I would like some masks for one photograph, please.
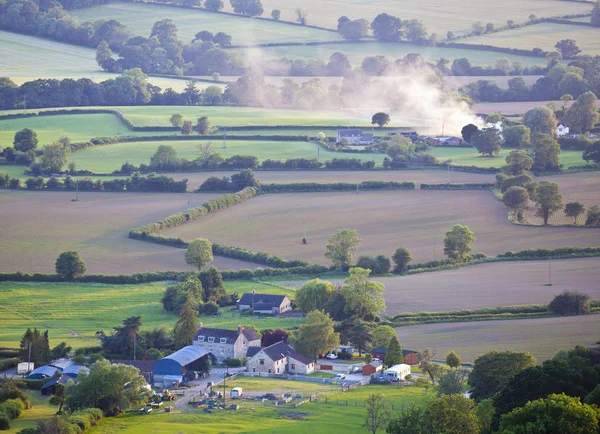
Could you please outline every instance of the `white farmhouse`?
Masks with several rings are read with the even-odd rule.
[[[254,348],[247,353],[247,371],[255,373],[280,374],[297,374],[308,375],[315,371],[315,362],[302,355],[295,352],[292,347],[282,341],[258,350]]]
[[[569,127],[562,125],[564,124],[559,124],[556,130],[557,136],[560,137],[567,136],[565,135],[569,134]]]

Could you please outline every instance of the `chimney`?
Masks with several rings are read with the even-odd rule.
[[[199,328],[200,330],[203,326],[203,324],[201,321],[199,324]]]
[[[238,325],[238,332],[241,333],[243,332],[244,328],[242,325]]]

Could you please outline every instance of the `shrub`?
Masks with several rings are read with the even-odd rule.
[[[15,357],[13,358],[0,360],[0,371],[4,371],[15,367],[22,361],[19,358]]]
[[[550,310],[555,314],[566,315],[582,315],[590,313],[590,303],[588,295],[580,292],[570,291],[566,291],[554,297],[554,298],[549,305]]]
[[[372,274],[384,274],[388,272],[391,265],[390,260],[383,255],[376,256],[378,257],[370,256],[360,256],[357,261],[356,266],[362,268],[368,269],[372,271]]]
[[[231,358],[226,360],[226,365],[229,367],[241,367],[242,365],[242,363],[240,359],[235,358]]]
[[[394,272],[399,273],[404,271],[407,269],[408,265],[412,260],[412,254],[407,249],[403,248],[398,248],[392,257],[392,259],[395,263]]]
[[[219,315],[220,313],[218,304],[212,301],[209,301],[201,306],[199,310],[201,315]]]
[[[24,403],[19,399],[9,399],[0,405],[0,413],[6,414],[11,420],[18,418],[22,414],[25,409]]]
[[[0,430],[6,430],[10,429],[10,421],[9,417],[5,414],[0,412]]]
[[[353,358],[353,354],[344,350],[337,353],[338,358],[339,358],[343,360],[350,360]]]

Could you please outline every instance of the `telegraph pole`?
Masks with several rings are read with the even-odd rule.
[[[227,146],[226,131],[226,127],[223,127],[223,148],[227,149],[226,148]]]

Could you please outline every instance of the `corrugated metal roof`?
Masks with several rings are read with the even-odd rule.
[[[175,361],[181,365],[181,366],[185,366],[204,356],[208,354],[208,351],[201,346],[193,345],[189,345],[160,360],[166,359]]]
[[[47,377],[51,377],[55,374],[57,370],[60,371],[62,370],[52,366],[46,365],[47,366],[42,366],[35,369],[29,374],[27,378],[40,378],[45,376]]]
[[[72,375],[77,376],[80,372],[84,372],[89,373],[89,369],[83,365],[71,364],[71,365],[65,368],[62,373],[66,375]]]

